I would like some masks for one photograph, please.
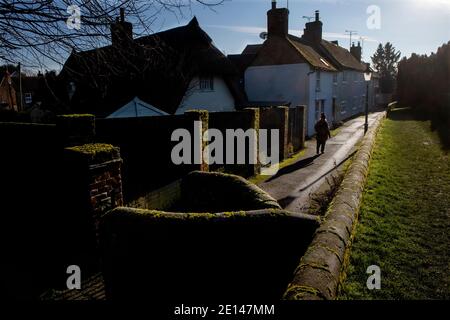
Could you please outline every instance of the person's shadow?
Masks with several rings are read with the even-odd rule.
[[[281,169],[273,176],[269,179],[265,182],[269,182],[282,176],[293,172],[306,167],[310,165],[314,162],[314,160],[320,156],[320,153],[319,155],[315,155],[311,157],[300,160],[288,166]]]

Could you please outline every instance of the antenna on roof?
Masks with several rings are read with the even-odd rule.
[[[316,17],[308,16],[304,16],[301,18],[306,19],[309,21],[307,22],[312,22],[310,21]]]
[[[345,30],[345,33],[348,34],[349,34],[350,38],[350,47],[348,48],[351,48],[352,44],[352,35],[356,35],[357,33],[357,31],[353,30]]]
[[[261,39],[266,40],[268,36],[268,33],[266,32],[261,32],[259,36]]]

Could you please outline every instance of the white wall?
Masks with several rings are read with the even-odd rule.
[[[245,73],[245,90],[250,101],[283,101],[290,102],[292,106],[303,105],[307,105],[307,130],[306,135],[311,137],[314,133],[315,115],[315,103],[316,99],[325,99],[325,112],[331,124],[332,118],[332,91],[333,73],[321,71],[321,90],[316,92],[316,72],[310,73],[312,69],[307,63],[298,64],[263,66],[249,67]]]
[[[346,70],[346,71],[338,73],[338,82],[336,92],[336,102],[339,106],[337,114],[338,116],[338,120],[342,121],[355,115],[364,112],[365,106],[366,84],[364,80],[364,75],[362,72],[353,70]],[[344,81],[344,72],[346,73],[346,81]]]
[[[324,112],[326,116],[328,122],[330,126],[334,120],[332,110],[333,88],[333,73],[329,72],[325,72],[321,71],[320,79],[320,91],[316,90],[316,79],[317,73],[310,75],[309,79],[310,85],[309,87],[310,101],[308,105],[312,107],[309,110],[307,124],[307,135],[312,136],[315,132],[314,128],[315,124],[319,119],[316,112],[316,100],[324,100]],[[320,111],[319,116],[320,118]]]
[[[182,114],[186,111],[193,109],[198,109],[207,110],[211,112],[224,111],[235,111],[235,100],[224,80],[219,77],[214,77],[214,89],[211,91],[202,91],[199,87],[199,78],[195,77],[191,82],[185,96],[175,114]]]

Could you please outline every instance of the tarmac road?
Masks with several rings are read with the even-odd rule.
[[[301,213],[307,213],[310,203],[310,195],[316,191],[329,175],[330,176],[336,167],[343,163],[354,151],[357,144],[362,138],[364,134],[364,115],[346,122],[341,127],[337,135],[327,141],[325,153],[318,156],[316,154],[316,139],[306,141],[306,154],[296,162],[279,170],[276,175],[259,184],[259,186],[277,200],[283,208],[289,211]],[[369,114],[369,127],[377,117],[381,116],[382,112],[377,112]]]

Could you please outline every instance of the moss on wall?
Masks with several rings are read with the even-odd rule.
[[[86,144],[78,146],[70,147],[66,148],[67,151],[80,155],[82,159],[87,160],[89,164],[98,164],[100,163],[118,159],[120,158],[119,148],[113,146],[109,144],[92,143],[90,144]]]
[[[307,216],[293,216],[282,210],[272,209],[215,213],[173,213],[160,211],[120,207],[112,210],[103,216],[100,227],[107,298],[115,300],[147,300],[168,301],[197,298],[202,300],[251,297],[269,299],[280,299],[292,272],[310,241],[314,232],[318,226],[318,218]]]
[[[209,211],[214,212],[229,211],[250,210],[267,209],[271,208],[276,209],[281,209],[277,201],[260,188],[240,176],[216,172],[204,172],[194,171],[189,174],[183,179],[180,206],[184,210],[202,212]]]

